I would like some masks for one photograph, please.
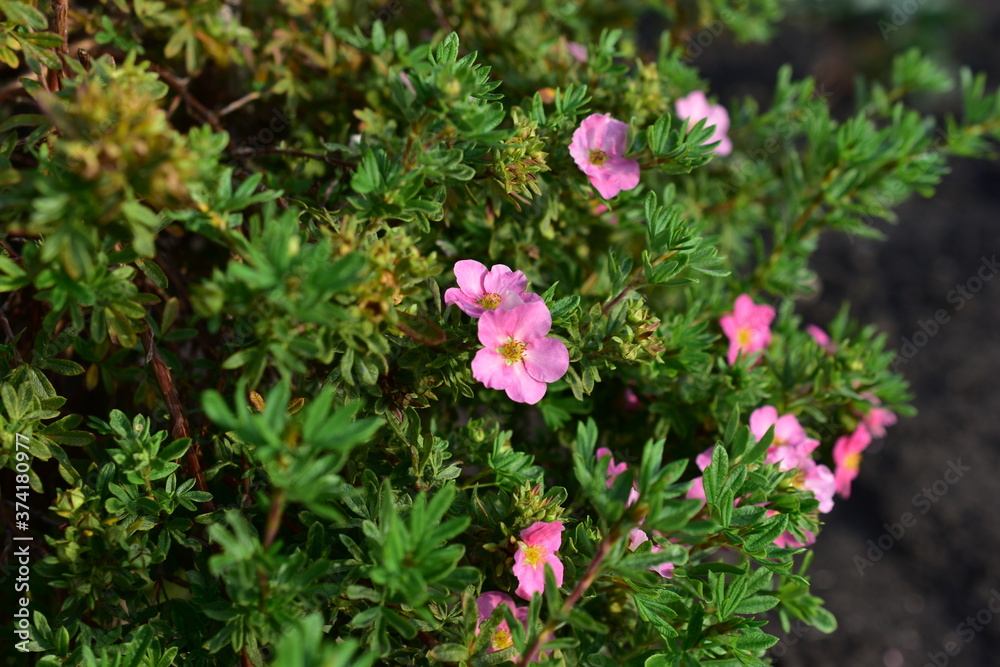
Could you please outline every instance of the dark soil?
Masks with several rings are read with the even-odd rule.
[[[830,636],[802,626],[787,634],[773,623],[770,631],[782,639],[770,652],[782,667],[872,666],[1000,666],[1000,610],[1000,523],[996,509],[1000,463],[1000,335],[1000,281],[987,266],[1000,258],[1000,163],[957,160],[933,200],[914,199],[900,207],[898,226],[884,225],[887,241],[853,240],[832,233],[824,238],[812,265],[821,277],[821,294],[799,308],[806,319],[824,326],[847,299],[857,320],[874,323],[889,335],[890,347],[913,355],[900,369],[910,382],[919,416],[903,420],[867,451],[851,499],[838,501],[818,539],[812,568],[813,592],[823,598],[841,626]],[[964,63],[989,74],[989,90],[1000,84],[1000,4],[993,0],[954,0],[943,14],[932,11],[935,3],[914,1],[920,6],[907,24],[884,40],[875,15],[832,21],[828,3],[825,17],[793,16],[777,39],[767,46],[735,47],[722,36],[696,61],[723,101],[748,93],[766,101],[780,63],[793,62],[796,76],[812,75],[834,93],[835,107],[849,113],[851,82],[856,73],[878,71],[893,55],[916,43],[952,68]],[[957,287],[965,285],[970,298],[961,297]],[[944,324],[933,326],[939,310]]]

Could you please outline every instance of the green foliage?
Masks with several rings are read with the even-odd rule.
[[[68,53],[42,7],[0,0],[0,61],[17,74],[0,87],[0,281],[4,336],[0,348],[0,464],[31,511],[31,632],[23,645],[43,665],[494,665],[541,655],[551,665],[762,665],[776,639],[762,631],[768,612],[833,632],[837,623],[808,588],[809,549],[777,546],[806,543],[821,528],[817,499],[798,474],[764,459],[780,445],[772,429],[758,440],[748,427],[750,414],[767,404],[798,419],[827,465],[836,439],[852,432],[875,404],[904,416],[914,411],[884,334],[850,319],[847,306],[827,327],[832,343],[818,346],[794,311],[795,299],[815,291],[809,258],[823,232],[872,237],[909,196],[931,196],[952,155],[991,158],[1000,129],[1000,95],[966,68],[958,76],[911,49],[875,78],[859,80],[851,115],[833,114],[821,87],[780,68],[770,103],[728,99],[734,153],[720,157],[710,124],[678,117],[676,100],[709,86],[696,69],[695,37],[721,24],[740,42],[767,40],[782,13],[780,0],[595,3],[389,3],[374,10],[344,2],[186,3],[170,0],[73,5],[68,35],[97,41],[87,58]],[[522,271],[551,314],[551,333],[568,349],[569,369],[535,406],[516,403],[476,379],[477,322],[442,301],[462,258]],[[600,198],[568,150],[581,121],[600,112],[628,124],[624,155],[641,166],[640,184],[607,201]],[[562,586],[549,565],[544,590],[515,613],[504,604],[482,619],[476,603],[486,591],[515,592],[514,561],[524,530],[538,522],[562,522]],[[741,293],[777,306],[771,343],[757,357],[729,363],[720,320]],[[938,120],[922,109],[953,89],[962,108]],[[645,20],[670,26],[650,48],[636,31]]]

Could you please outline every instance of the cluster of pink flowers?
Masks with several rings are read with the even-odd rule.
[[[566,373],[569,363],[568,349],[561,340],[548,336],[551,326],[551,315],[541,296],[526,291],[527,279],[521,271],[513,271],[505,265],[495,265],[489,270],[480,262],[473,260],[460,260],[454,266],[458,287],[447,289],[444,298],[446,305],[456,305],[465,313],[478,320],[478,339],[483,346],[472,361],[473,376],[488,388],[504,390],[510,399],[522,403],[535,404],[545,395],[548,383],[556,381]]]
[[[510,596],[503,592],[489,591],[481,594],[477,601],[478,618],[475,633],[479,634],[481,624],[490,618],[496,608],[502,605],[509,607],[514,617],[527,629],[528,607],[518,607]],[[508,648],[514,644],[508,623],[505,619],[499,623],[493,631],[488,652],[492,652]]]
[[[834,473],[825,465],[816,463],[810,455],[819,446],[819,442],[808,437],[795,416],[789,413],[779,417],[775,406],[763,406],[750,414],[750,431],[759,442],[770,427],[774,425],[774,437],[765,459],[766,463],[777,463],[782,471],[799,470],[793,478],[793,484],[801,489],[811,491],[819,502],[819,511],[825,513],[832,510],[835,487]]]
[[[861,395],[870,402],[871,408],[861,415],[861,421],[852,433],[838,438],[833,449],[837,493],[847,499],[850,495],[851,484],[858,474],[860,468],[861,454],[868,448],[873,438],[885,437],[887,427],[896,423],[897,417],[892,411],[879,407],[882,401],[868,392]]]
[[[782,471],[798,471],[792,478],[792,484],[798,488],[812,492],[819,503],[819,511],[825,513],[832,510],[836,488],[835,476],[826,465],[816,463],[811,454],[820,445],[817,440],[809,438],[796,417],[792,414],[779,415],[776,407],[768,405],[757,409],[750,415],[750,430],[759,443],[770,427],[774,426],[773,440],[766,453],[765,462],[777,464]],[[787,531],[774,542],[779,546],[797,548],[811,543],[814,537],[808,534],[806,543],[801,544]],[[703,477],[699,476],[692,481],[687,497],[706,501],[703,483]],[[712,450],[711,446],[696,457],[696,463],[701,471],[705,470],[711,462]],[[742,498],[736,498],[733,505],[738,505]],[[775,515],[775,511],[769,511],[768,516]]]
[[[521,532],[514,558],[513,573],[518,580],[518,586],[514,594],[529,601],[535,593],[543,593],[545,585],[545,564],[552,568],[557,586],[562,586],[564,574],[563,565],[557,554],[561,544],[561,534],[565,528],[561,521],[536,522]],[[527,627],[528,607],[518,607],[508,594],[496,591],[482,592],[477,601],[479,619],[476,628],[477,635],[482,622],[490,618],[494,610],[501,605],[508,606],[517,620]],[[513,646],[511,631],[506,621],[501,621],[493,631],[488,652],[500,650]],[[533,661],[538,662],[537,656]]]
[[[727,360],[730,365],[734,364],[739,356],[746,358],[768,346],[771,340],[770,326],[776,314],[772,306],[755,304],[749,294],[742,294],[736,299],[733,311],[725,314],[720,318],[720,326],[730,341]]]

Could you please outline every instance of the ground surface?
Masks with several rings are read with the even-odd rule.
[[[1000,616],[987,609],[992,594],[994,609],[1000,609],[1000,521],[997,509],[1000,463],[1000,279],[988,280],[959,309],[957,296],[947,297],[960,284],[974,290],[983,260],[1000,259],[1000,163],[956,162],[934,200],[912,200],[899,209],[900,225],[884,227],[889,240],[880,242],[826,236],[812,266],[822,276],[822,294],[799,309],[809,320],[825,325],[845,299],[853,303],[855,318],[879,325],[897,350],[942,308],[948,318],[901,369],[915,392],[919,416],[901,422],[867,452],[851,499],[835,506],[817,543],[812,573],[815,591],[839,619],[840,629],[830,637],[814,630],[786,633],[772,629],[783,640],[771,650],[781,667],[1000,666]],[[719,97],[747,94],[766,96],[781,62],[794,62],[796,76],[811,74],[848,104],[852,77],[903,50],[915,40],[950,64],[965,63],[990,74],[990,89],[1000,84],[1000,4],[993,0],[954,0],[945,14],[931,13],[933,2],[921,2],[902,29],[884,38],[874,15],[836,22],[797,17],[788,23],[781,37],[766,47],[735,47],[722,37],[698,61]],[[945,475],[952,462],[970,470]],[[937,502],[917,498],[927,488]],[[908,512],[910,526],[901,524]]]

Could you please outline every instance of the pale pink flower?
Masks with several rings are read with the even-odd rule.
[[[473,377],[488,388],[505,390],[511,400],[535,405],[545,395],[548,383],[557,381],[567,372],[569,364],[568,350],[563,342],[547,335],[551,327],[551,315],[544,302],[532,302],[509,308],[485,311],[479,319],[478,339],[485,346],[478,351],[472,362]]]
[[[623,462],[616,465],[613,457],[610,457],[607,472],[608,478],[606,484],[607,488],[611,488],[618,476],[627,470],[628,465]],[[605,447],[597,448],[596,455],[599,461],[606,455],[611,455],[611,450]]]
[[[552,522],[536,522],[521,532],[521,540],[517,543],[518,549],[514,557],[513,573],[517,577],[519,584],[514,594],[529,600],[535,592],[543,592],[545,584],[544,564],[549,564],[553,570],[557,587],[563,584],[563,565],[556,554],[561,545],[561,534],[564,529],[563,523],[559,521]]]
[[[691,486],[685,496],[690,499],[699,499],[706,502],[706,496],[703,483],[703,475],[693,479]],[[712,454],[714,447],[709,447],[696,457],[696,464],[702,472],[706,469],[711,462]]]
[[[881,405],[881,400],[873,394],[865,392],[861,395],[873,405],[867,413],[862,416],[863,423],[870,433],[873,438],[880,438],[886,436],[886,427],[894,425],[897,421],[896,415],[891,411],[877,406]]]
[[[826,465],[817,463],[809,458],[805,458],[798,467],[798,471],[792,480],[792,484],[801,489],[812,492],[819,504],[819,512],[826,513],[832,510],[834,503],[834,495],[837,489],[837,482],[834,474]]]
[[[611,210],[609,208],[606,204],[600,203],[593,208],[593,212],[596,216]],[[618,215],[613,214],[608,217],[608,222],[614,225],[618,225]]]
[[[611,488],[618,476],[628,469],[628,465],[623,462],[615,465],[613,456],[609,461],[607,473],[608,477],[606,484],[606,488]],[[632,505],[638,500],[639,494],[633,482],[627,501],[627,507]],[[596,451],[596,455],[599,461],[603,456],[612,454],[610,449],[602,447]]]
[[[639,184],[640,167],[637,161],[625,158],[627,125],[613,118],[608,114],[592,114],[582,121],[581,125],[574,133],[569,151],[578,166],[588,177],[601,196],[608,200],[623,190],[630,190]]]
[[[567,49],[571,56],[580,63],[586,62],[588,58],[588,48],[584,45],[570,41],[567,45]]]
[[[486,266],[475,260],[459,260],[453,268],[459,287],[453,287],[446,290],[444,298],[445,305],[455,305],[468,315],[477,318],[487,311],[494,310],[502,306],[510,307],[526,303],[543,302],[542,296],[526,292],[527,279],[521,271],[513,271],[505,265],[498,264],[487,270]]]
[[[631,387],[626,387],[623,398],[624,408],[627,411],[632,411],[640,408],[642,404],[638,396]]]
[[[776,538],[774,542],[775,546],[782,548],[796,549],[805,547],[815,542],[815,535],[810,531],[804,529],[805,538],[805,542],[801,543],[794,537],[790,531],[786,531]],[[766,514],[767,518],[778,514],[776,510],[767,510]]]
[[[703,91],[694,91],[687,96],[678,100],[676,104],[677,114],[679,118],[688,120],[688,127],[691,128],[701,120],[706,119],[706,127],[715,125],[715,130],[707,143],[721,142],[713,151],[722,157],[732,152],[732,143],[727,134],[730,123],[728,112],[722,105],[710,104]]]
[[[811,453],[819,446],[819,442],[808,437],[795,416],[789,413],[779,417],[775,406],[764,406],[751,413],[749,423],[751,432],[759,442],[770,426],[774,425],[774,437],[765,459],[765,463],[778,463],[781,470],[786,471],[801,467],[803,460],[810,460]]]
[[[742,294],[735,300],[734,311],[724,314],[720,319],[720,325],[730,342],[727,359],[730,365],[734,364],[738,356],[742,352],[746,356],[767,347],[771,339],[770,325],[775,315],[775,309],[768,305],[756,305],[748,294]]]
[[[851,483],[858,475],[861,457],[861,453],[867,448],[871,441],[871,436],[864,424],[859,424],[853,433],[848,436],[843,436],[836,441],[833,450],[833,456],[836,468],[835,473],[836,492],[846,499],[850,496]]]
[[[650,539],[644,531],[634,528],[630,533],[630,542],[628,547],[630,551],[634,551],[643,543]],[[666,562],[659,565],[649,567],[648,569],[661,575],[661,577],[668,578],[672,578],[672,571],[675,567],[673,563]],[[663,550],[663,547],[654,543],[651,547],[651,553],[657,553]]]
[[[415,95],[416,93],[415,89],[409,77],[404,71],[399,72],[399,77],[402,82],[409,91]]]
[[[782,548],[797,549],[807,547],[815,542],[815,536],[810,530],[803,530],[805,537],[805,542],[801,543],[793,536],[791,532],[787,531],[774,540],[774,545]]]
[[[518,607],[510,596],[502,592],[491,591],[483,593],[477,600],[478,617],[475,634],[479,634],[480,625],[491,617],[495,609],[501,605],[505,605],[510,608],[514,616],[518,620],[527,628],[528,617],[529,611],[527,607]],[[514,645],[508,623],[505,619],[499,623],[494,630],[490,643],[490,647],[486,652],[491,652],[504,649]]]
[[[815,325],[810,324],[805,327],[805,330],[813,337],[817,344],[828,354],[832,354],[836,353],[837,345],[833,343],[829,335],[821,328]]]

